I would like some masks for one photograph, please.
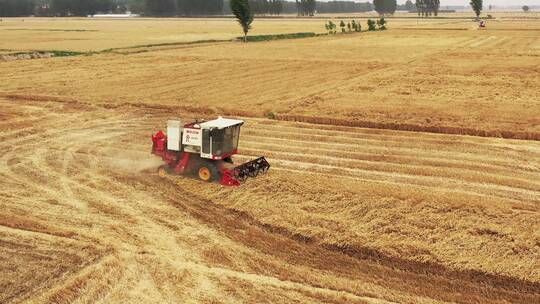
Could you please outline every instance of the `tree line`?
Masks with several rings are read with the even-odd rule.
[[[312,16],[318,13],[348,13],[373,11],[373,5],[368,1],[361,3],[350,1],[332,1],[324,2],[312,0],[297,0],[293,1],[275,0],[249,0],[249,4],[252,12],[257,15],[265,14],[268,15],[293,14],[295,13],[299,16]],[[231,0],[225,0],[224,10],[224,14],[230,14],[228,2]]]
[[[143,0],[144,4],[141,12],[135,12],[140,13],[147,15],[160,16],[185,16],[208,15],[219,15],[223,14],[223,10],[224,4],[223,0]]]
[[[282,0],[249,0],[248,2],[252,13],[259,15],[279,15],[283,13],[286,6],[287,2]],[[232,14],[230,4],[231,0],[224,0],[223,10],[222,14],[228,15]],[[290,8],[289,11],[290,14]]]
[[[231,14],[229,0],[0,0],[0,16],[10,17],[15,16],[27,16],[31,15],[46,16],[83,16],[92,15],[98,13],[124,13],[128,11],[132,13],[156,16],[181,16],[214,15]],[[248,0],[256,13],[261,14],[282,14],[285,1],[281,0]]]
[[[363,2],[363,3],[348,1],[330,1],[328,2],[317,2],[317,13],[345,13],[366,12],[373,11],[373,5],[369,2]]]
[[[404,4],[400,5],[398,3],[397,8],[397,10],[412,12],[412,11],[416,11],[417,8],[416,7],[415,2],[414,4],[411,0],[407,0]]]
[[[187,16],[232,14],[230,7],[230,0],[0,0],[0,16],[27,16],[31,15],[46,16],[84,16],[99,13],[124,13],[128,11],[133,13],[154,16]],[[416,9],[419,15],[425,17],[433,15],[437,16],[440,8],[440,0],[415,0],[414,5],[411,0],[407,0],[404,5],[397,5],[396,0],[373,0],[373,4],[367,1],[363,3],[339,0],[326,2],[311,0],[247,0],[252,12],[257,15],[265,15],[296,14],[300,16],[312,16],[316,13],[345,13],[364,12],[374,10],[381,15],[393,14],[398,9],[412,11]],[[482,12],[483,0],[471,0],[471,6],[478,17]]]
[[[395,0],[374,0],[373,3],[375,11],[381,15],[392,14],[394,14],[397,8],[397,1]]]
[[[347,23],[345,23],[342,19],[339,24],[339,25],[343,34],[347,33],[360,32],[362,31],[362,27],[360,22],[353,20]],[[367,21],[368,31],[385,30],[387,29],[387,22],[383,15],[380,19],[376,20],[368,19]],[[332,34],[337,34],[337,24],[330,20],[330,21],[326,22],[324,26],[330,36]]]
[[[124,13],[128,11],[133,13],[154,16],[187,16],[232,14],[230,6],[230,0],[0,0],[0,16],[27,16],[31,15],[46,16],[85,16],[100,13]],[[340,1],[320,2],[313,0],[296,0],[292,1],[278,0],[248,0],[251,11],[258,15],[265,15],[296,14],[300,16],[313,16],[316,12],[323,13],[347,13],[372,11],[374,7],[370,2],[358,3],[350,1]],[[382,0],[382,4],[392,0]]]
[[[312,16],[315,14],[316,8],[316,1],[314,0],[295,0],[297,8],[298,14],[300,16]]]
[[[440,8],[440,0],[416,0],[416,1],[415,5],[419,16],[427,17],[432,15],[437,16]]]
[[[98,12],[106,12],[114,10],[115,5],[114,1],[110,0],[51,0],[49,4],[50,10],[56,12],[57,15],[65,16],[70,15],[83,16],[95,14]]]
[[[25,16],[32,15],[36,7],[36,3],[32,0],[0,0],[0,16],[8,17],[21,16]]]
[[[91,15],[100,12],[116,12],[122,8],[127,9],[127,5],[130,0],[0,0],[0,16],[12,17],[17,16],[27,16],[31,15],[46,16],[82,16]],[[132,0],[134,3],[138,0]]]

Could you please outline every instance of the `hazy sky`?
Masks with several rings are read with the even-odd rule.
[[[519,6],[527,4],[528,5],[540,5],[540,0],[484,0],[484,6],[489,5],[513,6],[519,5]],[[467,5],[471,2],[467,0],[441,0],[441,6],[448,5]],[[398,3],[403,3],[407,0],[398,0]],[[415,2],[414,0],[412,1]]]
[[[512,6],[533,5],[540,5],[540,0],[484,0],[484,6],[494,5],[505,6]],[[441,6],[450,5],[469,5],[470,0],[440,0]],[[372,0],[349,0],[347,1],[362,2],[367,2],[365,1],[373,2]],[[404,3],[408,0],[397,0],[397,3],[400,4]],[[317,0],[320,1],[332,1],[330,0]],[[410,0],[414,3],[416,0]]]
[[[512,6],[533,5],[540,5],[540,0],[484,0],[484,6],[492,5],[507,6]],[[450,5],[469,5],[470,0],[440,0],[441,6]],[[348,1],[361,2],[365,2],[367,1],[372,2],[372,0],[346,0]],[[400,4],[406,2],[406,0],[396,0]],[[331,0],[317,0],[320,1],[333,1]],[[410,0],[414,3],[416,0]],[[291,1],[293,0],[288,0]]]
[[[531,5],[540,5],[540,0],[484,0],[484,5],[502,5],[511,6],[528,4]],[[441,0],[441,5],[466,5],[471,1],[464,0]],[[403,1],[397,1],[400,2],[405,2]]]

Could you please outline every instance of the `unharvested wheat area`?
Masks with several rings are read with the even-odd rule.
[[[540,303],[540,22],[535,14],[525,18],[501,12],[482,31],[468,18],[429,19],[389,18],[389,30],[276,41],[242,43],[230,40],[240,35],[233,19],[169,19],[5,18],[0,25],[0,55],[52,50],[89,53],[77,56],[30,59],[7,57],[0,64],[0,303]],[[152,133],[165,127],[170,117],[211,119],[221,116],[245,120],[235,161],[242,162],[264,154],[272,166],[269,172],[234,188],[182,176],[160,176],[155,172],[162,162],[150,153]],[[253,35],[304,32],[324,33],[324,19],[256,19]],[[364,23],[371,15],[350,16]]]

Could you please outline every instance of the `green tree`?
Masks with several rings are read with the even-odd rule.
[[[332,21],[328,21],[328,23],[325,23],[325,27],[328,32],[328,34],[335,34],[336,24],[335,25]]]
[[[221,15],[223,12],[223,5],[224,1],[220,0],[176,0],[177,8],[177,14],[185,16],[204,15]]]
[[[68,0],[52,0],[50,5],[51,11],[52,11],[54,15],[65,16],[69,14],[70,12],[70,1]]]
[[[0,0],[0,16],[4,17],[27,16],[32,14],[35,6],[34,0]]]
[[[373,3],[375,11],[381,15],[388,14],[394,14],[396,10],[397,6],[397,4],[396,0],[374,0]]]
[[[149,14],[149,15],[160,16],[170,16],[175,14],[176,10],[176,5],[175,0],[145,0],[145,12]]]
[[[144,13],[145,9],[145,0],[128,0],[126,5],[128,10],[132,13],[136,14],[140,14]]]
[[[377,21],[377,25],[378,25],[380,30],[385,30],[387,29],[386,26],[387,23],[384,17],[382,17],[378,20]]]
[[[440,0],[416,0],[416,7],[419,16],[427,17],[433,15],[437,16],[440,8]]]
[[[374,20],[370,19],[368,19],[367,22],[368,27],[368,31],[375,31],[376,29],[376,22]]]
[[[478,21],[480,15],[483,8],[483,0],[471,0],[470,4],[472,8],[476,15]]]
[[[271,0],[269,1],[270,9],[270,14],[275,15],[279,15],[282,13],[283,9],[283,1],[281,0]]]
[[[411,0],[407,0],[405,4],[405,9],[410,12],[415,10],[415,5]]]
[[[530,10],[529,6],[525,5],[522,7],[522,8],[524,12],[528,12]]]
[[[249,4],[249,0],[231,0],[230,3],[231,10],[237,19],[238,23],[241,25],[244,35],[244,42],[247,42],[247,35],[251,27],[254,17]]]
[[[418,14],[418,16],[424,16],[424,0],[416,0],[415,4]]]
[[[337,33],[336,28],[337,30],[337,25],[331,21],[329,21],[329,27],[332,33],[335,34]]]
[[[341,20],[340,25],[342,32],[343,33],[345,33],[345,27],[346,25],[343,20]]]
[[[317,4],[315,0],[295,0],[296,5],[298,14],[300,16],[313,16],[315,12]]]
[[[345,1],[341,0],[333,0],[328,2],[316,1],[316,9],[317,13],[348,13],[365,12],[372,11],[373,7],[371,3],[366,1],[361,3],[354,2],[350,0]]]
[[[440,8],[440,0],[427,0],[428,5],[428,9],[429,13],[434,15],[437,16]]]
[[[116,5],[112,0],[51,0],[50,4],[50,8],[53,14],[63,16],[71,15],[76,16],[83,16],[92,15],[99,12],[107,13],[113,11]]]

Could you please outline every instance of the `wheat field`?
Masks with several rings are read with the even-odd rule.
[[[122,19],[95,18],[2,18],[0,25],[0,53],[40,50],[85,51],[100,51],[113,48],[123,48],[144,45],[191,42],[205,40],[231,40],[243,35],[235,21],[230,18],[184,18],[144,18]],[[348,22],[354,20],[359,21],[366,30],[366,20],[378,18],[375,13],[357,14],[339,15],[333,14],[321,15],[314,19],[284,17],[275,19],[257,18],[253,24],[252,35],[260,35],[305,32],[325,33],[324,23],[328,20]],[[389,19],[391,28],[400,29],[475,29],[476,24],[471,21],[472,14],[461,13],[457,14],[441,14],[442,19],[416,19],[414,14],[397,13],[394,19]],[[496,12],[492,15],[497,19],[487,21],[491,29],[540,29],[540,16],[537,12],[523,13],[512,13]]]
[[[0,303],[536,303],[540,301],[540,99],[539,22],[502,15],[480,32],[469,19],[399,20],[389,31],[254,43],[222,42],[127,48],[148,43],[155,36],[162,44],[182,20],[143,20],[25,19],[24,26],[42,28],[94,29],[98,32],[42,32],[40,41],[22,39],[32,31],[10,31],[0,50],[96,50],[119,47],[117,51],[81,56],[0,62]],[[181,176],[158,177],[155,169],[162,163],[150,154],[150,134],[165,127],[167,118],[214,118],[219,115],[245,119],[237,163],[265,155],[272,166],[269,173],[234,189]],[[277,20],[260,20],[260,33],[317,31],[325,20],[292,19],[275,28],[268,24]],[[226,39],[236,36],[234,20],[197,20],[211,25],[195,35],[212,39],[204,30]],[[22,20],[5,19],[0,26],[2,35],[7,26],[22,27]],[[111,27],[133,33],[116,40]],[[71,40],[89,33],[89,40]]]
[[[523,20],[498,19],[490,22],[487,30],[470,29],[476,25],[469,20],[436,20],[430,27],[408,28],[398,22],[410,23],[406,26],[414,26],[414,19],[398,21],[396,30],[390,22],[392,31],[243,44],[232,42],[130,48],[91,56],[64,57],[43,61],[41,60],[2,62],[4,72],[0,76],[0,94],[39,94],[54,97],[68,98],[93,104],[122,104],[123,103],[181,106],[199,111],[261,117],[271,112],[284,119],[317,122],[328,122],[356,126],[540,140],[540,92],[538,91],[540,64],[540,19],[532,19],[525,27]],[[461,28],[448,28],[446,23],[457,23]],[[316,21],[321,28],[324,20],[308,20],[308,25]],[[211,22],[228,22],[231,29],[235,26],[233,20]],[[298,25],[302,24],[299,20],[290,21]],[[105,49],[114,45],[103,45]],[[139,21],[144,24],[152,21]]]

